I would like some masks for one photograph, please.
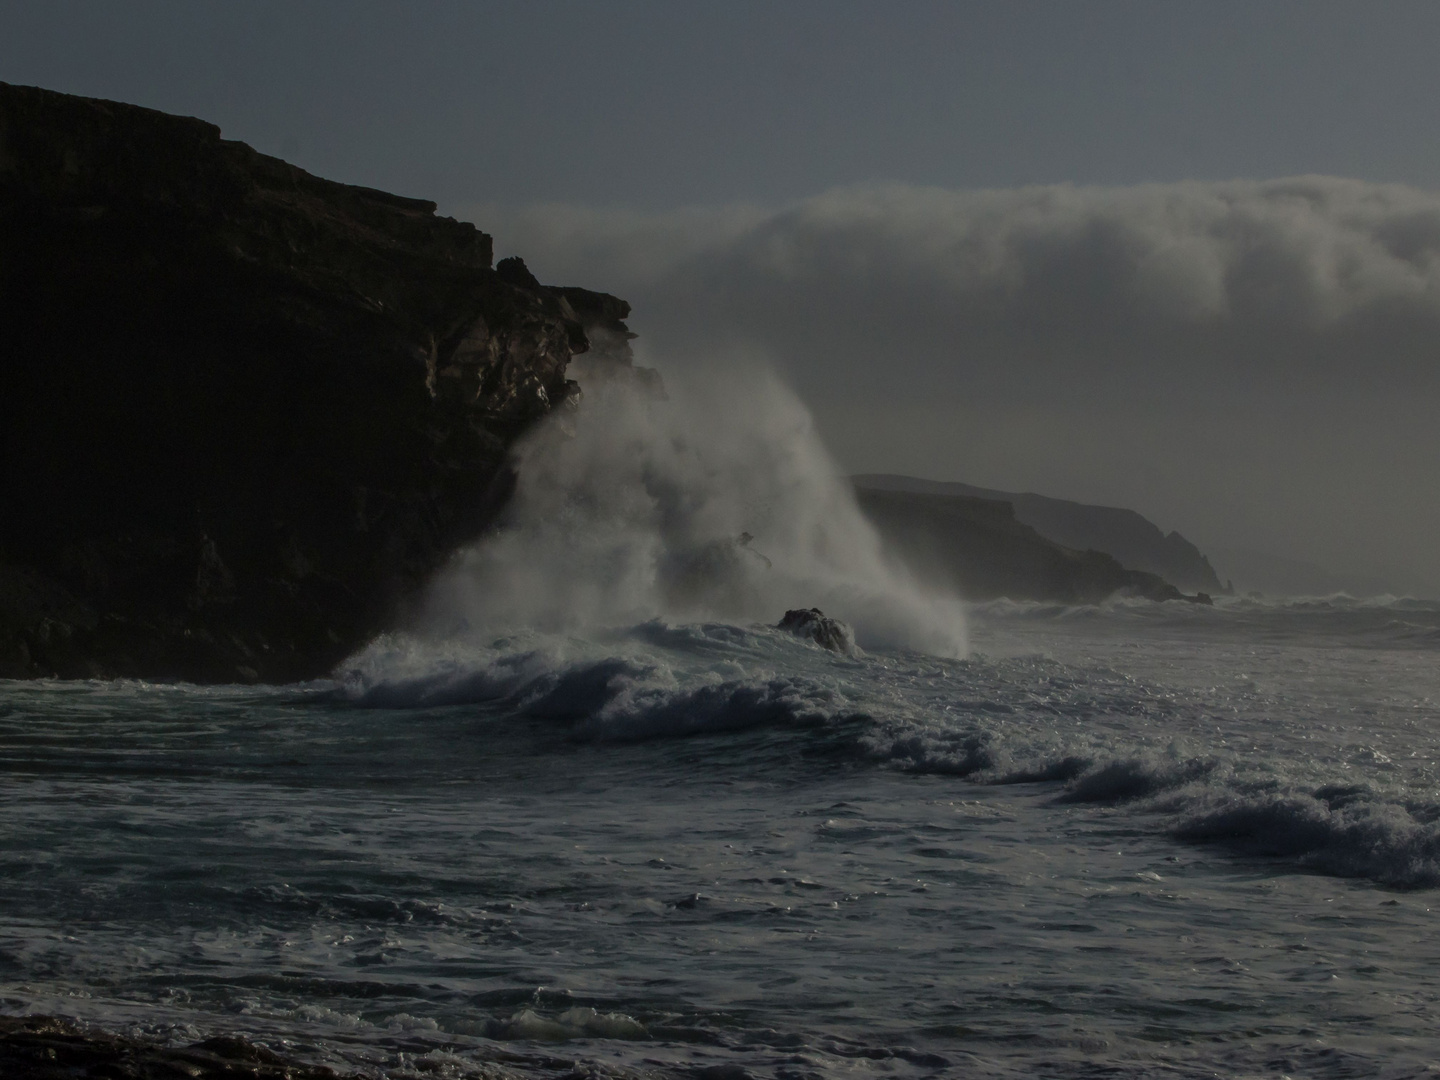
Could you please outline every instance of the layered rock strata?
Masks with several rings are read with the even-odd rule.
[[[515,259],[492,268],[492,238],[467,224],[436,216],[434,203],[324,180],[230,140],[211,124],[123,104],[0,84],[0,677],[138,677],[203,681],[289,681],[322,675],[396,617],[441,560],[484,527],[508,494],[507,448],[529,425],[577,396],[566,366],[594,340],[609,364],[629,364],[625,302],[580,288],[545,288]]]

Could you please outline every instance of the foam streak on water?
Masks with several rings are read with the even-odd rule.
[[[1089,610],[993,605],[974,613],[972,658],[956,661],[895,649],[843,657],[754,623],[649,620],[583,636],[533,631],[478,644],[398,638],[377,643],[342,682],[266,690],[110,684],[6,684],[0,721],[0,997],[7,1012],[46,1011],[185,1039],[216,1030],[242,1030],[302,1057],[408,1073],[465,1075],[506,1054],[511,1067],[543,1074],[579,1059],[612,1069],[742,1067],[752,1075],[1416,1075],[1439,1055],[1440,946],[1432,912],[1440,877],[1436,605],[1333,601],[1308,605],[1120,605]]]

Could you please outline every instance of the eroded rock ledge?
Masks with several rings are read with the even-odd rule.
[[[435,216],[435,204],[324,180],[230,140],[208,123],[132,106],[0,83],[0,677],[135,677],[205,681],[288,681],[321,675],[390,621],[450,551],[480,531],[507,494],[506,448],[529,424],[574,396],[566,364],[594,343],[621,364],[628,362],[627,303],[586,289],[542,287],[517,259],[492,268],[492,239],[470,225]]]

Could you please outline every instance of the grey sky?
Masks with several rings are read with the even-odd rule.
[[[124,0],[10,0],[0,4],[0,78],[205,116],[236,137],[325,175],[451,202],[563,201],[657,209],[695,203],[799,199],[838,184],[887,180],[960,187],[1275,177],[1312,172],[1440,185],[1440,141],[1432,137],[1440,91],[1440,4],[1373,3],[1140,0],[1133,2],[776,2],[458,2]]]
[[[236,137],[327,177],[432,198],[497,235],[497,254],[523,253],[542,279],[611,290],[632,300],[646,353],[663,367],[752,352],[775,364],[811,404],[841,463],[858,471],[898,471],[1132,506],[1205,545],[1266,548],[1433,591],[1440,574],[1432,538],[1440,532],[1440,347],[1440,3],[1235,2],[745,3],[398,3],[0,2],[0,78],[206,117]],[[1353,178],[1252,184],[1304,174]]]

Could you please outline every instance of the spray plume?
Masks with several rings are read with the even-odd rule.
[[[886,556],[798,399],[769,372],[727,373],[671,380],[663,397],[629,379],[581,378],[586,393],[581,408],[547,420],[518,450],[518,489],[498,529],[461,555],[432,589],[428,619],[433,628],[462,626],[482,635],[525,629],[571,633],[656,619],[776,622],[787,609],[815,606],[852,624],[861,647],[902,647],[953,657],[966,652],[965,626],[960,600],[923,587]]]

